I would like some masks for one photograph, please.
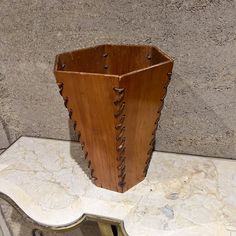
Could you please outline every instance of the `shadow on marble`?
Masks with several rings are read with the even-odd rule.
[[[4,152],[6,150],[4,149],[0,149],[0,154]]]
[[[90,180],[91,178],[91,172],[89,168],[88,167],[88,162],[85,158],[85,155],[82,149],[82,146],[80,145],[78,145],[79,140],[78,136],[75,132],[73,127],[73,123],[69,118],[68,121],[68,126],[70,137],[70,139],[76,141],[70,143],[70,153],[72,158],[78,163],[80,167]]]

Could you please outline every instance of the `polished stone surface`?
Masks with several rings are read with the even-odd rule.
[[[77,163],[74,155],[79,148],[79,144],[75,142],[61,141],[56,140],[22,137],[2,154],[0,160],[0,191],[8,196],[30,217],[38,223],[55,227],[69,225],[81,218],[84,213],[121,220],[124,222],[124,226],[128,234],[136,236],[175,235],[228,236],[236,230],[236,161],[230,160],[205,158],[194,156],[158,152],[154,153],[146,179],[125,193],[118,193],[96,187],[90,181],[88,177]],[[70,154],[73,148],[73,155]]]

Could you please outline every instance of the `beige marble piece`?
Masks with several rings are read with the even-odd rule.
[[[0,191],[8,196],[33,220],[44,225],[57,227],[69,225],[79,220],[84,213],[121,220],[124,222],[124,226],[128,235],[137,236],[175,236],[179,235],[192,236],[231,236],[236,230],[236,161],[231,160],[204,158],[195,156],[155,152],[151,163],[147,178],[124,194],[114,192],[94,186],[75,160],[71,152],[79,149],[79,143],[36,138],[22,137],[0,156]]]

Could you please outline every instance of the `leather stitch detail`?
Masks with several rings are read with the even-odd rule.
[[[125,180],[126,176],[125,155],[125,140],[124,133],[125,129],[124,125],[125,117],[124,111],[125,113],[125,104],[124,100],[125,92],[125,88],[119,88],[115,87],[113,89],[116,95],[116,99],[115,99],[114,103],[116,110],[114,116],[116,120],[116,126],[115,124],[116,134],[116,141],[117,145],[116,146],[116,150],[118,154],[116,159],[118,163],[117,167],[118,171],[118,179],[119,177],[118,184],[119,188],[121,188],[121,192],[123,192],[124,187],[126,184]]]
[[[167,73],[167,77],[168,79],[164,87],[163,86],[164,92],[165,90],[163,97],[159,100],[161,101],[161,105],[158,110],[157,113],[157,118],[154,124],[154,128],[152,134],[152,138],[149,144],[150,147],[147,153],[147,157],[148,156],[145,162],[145,167],[143,171],[144,176],[148,175],[147,174],[148,169],[150,164],[152,155],[155,145],[155,134],[158,127],[158,123],[160,119],[161,113],[161,111],[164,105],[164,98],[166,97],[167,91],[167,87],[171,79],[172,73]]]
[[[85,159],[88,159],[88,168],[90,168],[91,176],[92,181],[96,183],[97,177],[94,176],[94,169],[92,168],[92,164],[90,159],[88,157],[88,151],[86,150],[84,141],[81,140],[81,132],[78,130],[77,123],[73,118],[73,110],[70,108],[68,106],[69,100],[68,102],[68,97],[63,94],[64,83],[58,83],[57,84],[59,88],[59,92],[60,94],[63,98],[65,107],[66,107],[69,113],[69,116],[72,121],[73,119],[74,124],[73,126],[74,130],[78,133],[78,139],[81,143],[82,151],[83,149],[84,153]]]

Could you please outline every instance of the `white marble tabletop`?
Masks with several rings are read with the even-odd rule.
[[[206,158],[195,156],[158,152],[154,153],[146,179],[123,194],[99,188],[92,184],[88,177],[78,164],[71,153],[72,148],[74,153],[80,149],[79,143],[74,142],[26,137],[22,137],[0,156],[0,192],[11,199],[32,219],[39,224],[54,227],[68,226],[80,220],[84,213],[122,221],[127,234],[131,236],[175,236],[179,235],[188,236],[231,236],[236,230],[236,161],[221,159]]]

